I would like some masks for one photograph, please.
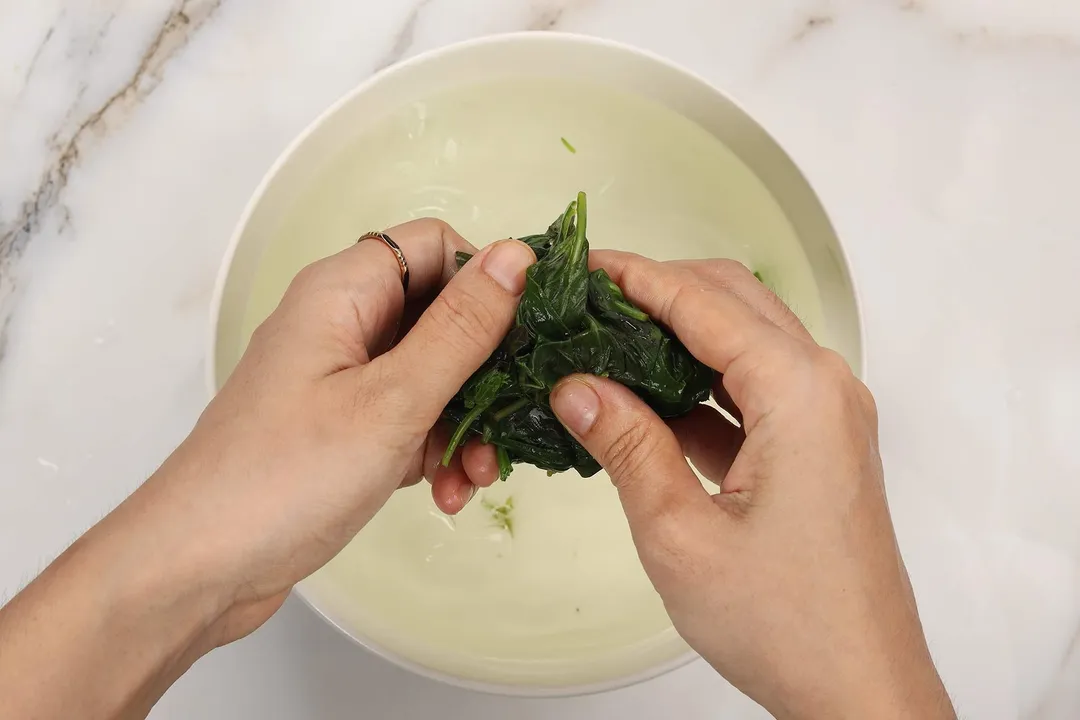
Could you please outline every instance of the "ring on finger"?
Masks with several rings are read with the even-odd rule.
[[[384,232],[373,232],[364,233],[357,241],[358,244],[366,240],[372,239],[379,240],[388,248],[392,251],[398,262],[401,275],[401,280],[403,291],[407,294],[409,283],[409,268],[408,263],[399,245]]]

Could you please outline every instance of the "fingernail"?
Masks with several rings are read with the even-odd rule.
[[[461,509],[464,509],[476,493],[477,486],[470,484],[463,486],[458,490],[457,495]]]
[[[550,403],[557,416],[571,431],[580,436],[585,435],[592,427],[598,415],[600,407],[600,398],[593,388],[581,380],[569,380],[562,383],[555,388],[550,397]]]
[[[525,283],[525,270],[535,262],[535,256],[529,247],[520,241],[508,240],[501,241],[492,248],[485,257],[482,266],[483,270],[501,286],[509,292],[516,295],[523,292]]]

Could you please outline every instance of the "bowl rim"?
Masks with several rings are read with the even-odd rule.
[[[328,611],[318,607],[305,591],[303,581],[295,586],[292,593],[301,600],[303,604],[358,647],[400,668],[441,684],[494,696],[540,699],[555,699],[588,696],[626,688],[655,679],[702,659],[695,651],[689,649],[672,658],[640,671],[602,681],[577,684],[557,685],[533,685],[490,682],[457,676],[419,663],[389,649],[367,636],[349,630]]]
[[[786,158],[799,179],[810,191],[836,242],[836,249],[850,285],[859,339],[859,377],[866,381],[867,339],[862,300],[848,252],[827,209],[803,171],[784,147],[735,96],[693,71],[653,51],[608,38],[558,31],[518,31],[475,37],[427,50],[377,71],[348,91],[322,111],[285,147],[263,176],[247,202],[233,230],[218,270],[210,307],[208,352],[205,379],[210,399],[218,392],[217,371],[218,327],[225,290],[241,238],[271,184],[288,161],[332,116],[372,87],[415,65],[436,61],[443,56],[483,46],[522,43],[546,43],[556,46],[567,43],[577,43],[640,56],[708,87],[737,109],[749,122],[755,125]],[[350,630],[309,597],[301,580],[291,592],[318,616],[357,646],[405,670],[442,684],[492,695],[528,698],[555,698],[583,696],[626,688],[652,680],[686,666],[701,658],[693,649],[641,671],[598,682],[550,686],[487,682],[460,677],[425,666],[388,649],[364,634]]]

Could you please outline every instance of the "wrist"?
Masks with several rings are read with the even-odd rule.
[[[863,672],[846,673],[843,679],[856,682],[838,682],[819,689],[817,696],[786,704],[778,708],[768,708],[780,720],[820,720],[824,718],[836,718],[840,720],[861,720],[872,717],[878,720],[956,720],[956,714],[946,690],[928,654],[924,660],[903,669],[894,667],[875,680]]]
[[[118,509],[75,543],[0,613],[0,696],[15,715],[33,717],[121,717],[145,715],[167,687],[212,646],[208,639],[217,610],[198,587],[178,583],[171,576],[170,559],[154,536],[138,523],[132,523],[130,509]]]
[[[145,637],[156,649],[154,661],[162,667],[188,657],[188,666],[215,646],[207,637],[226,608],[225,595],[212,582],[206,582],[206,568],[184,547],[194,542],[191,537],[183,538],[151,512],[139,506],[137,493],[71,547],[71,572],[87,576],[99,589],[102,607],[135,638]]]

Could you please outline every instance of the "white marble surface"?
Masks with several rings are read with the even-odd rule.
[[[1080,4],[1073,0],[518,0],[272,0],[0,0],[0,324],[7,326],[0,362],[0,594],[10,594],[141,481],[185,434],[202,406],[205,327],[211,287],[227,238],[248,195],[284,145],[325,106],[380,67],[426,49],[477,35],[530,28],[595,34],[634,43],[670,56],[734,94],[780,139],[818,189],[850,250],[869,325],[870,384],[879,398],[890,498],[934,655],[964,717],[1062,719],[1080,717],[1080,308]],[[446,718],[761,717],[764,713],[699,664],[636,689],[586,699],[528,702],[468,694],[410,677],[349,645],[297,603],[292,602],[256,636],[207,657],[160,702],[154,718]]]

